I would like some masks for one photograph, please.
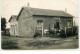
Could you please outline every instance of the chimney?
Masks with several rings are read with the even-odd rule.
[[[28,1],[27,7],[30,8],[29,2]]]
[[[67,9],[65,7],[65,12],[67,12]]]

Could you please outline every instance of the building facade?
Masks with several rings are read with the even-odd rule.
[[[46,36],[45,35],[46,32],[44,31],[47,31],[51,29],[54,30],[64,30],[66,35],[66,31],[68,28],[72,28],[73,26],[73,16],[68,13],[65,12],[60,10],[52,10],[42,9],[36,8],[26,7],[22,7],[22,8],[19,14],[17,15],[19,16],[13,17],[12,15],[9,21],[11,25],[10,28],[10,35],[12,35],[17,36],[15,35],[20,36],[31,37],[35,37],[33,36],[37,33],[38,33],[40,37]]]
[[[13,36],[18,35],[18,21],[16,20],[17,16],[16,15],[12,15],[10,19],[9,18],[10,26],[10,35]]]

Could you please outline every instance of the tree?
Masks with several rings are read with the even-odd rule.
[[[6,27],[6,19],[1,17],[1,30],[4,31],[5,31]]]

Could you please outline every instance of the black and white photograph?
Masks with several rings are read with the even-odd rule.
[[[75,49],[79,48],[79,20],[78,11],[79,13],[78,8],[78,0],[2,0],[1,3],[1,48],[5,50],[39,50],[60,49]]]

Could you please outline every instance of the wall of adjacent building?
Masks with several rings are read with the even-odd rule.
[[[79,26],[79,18],[78,17],[74,17],[73,20],[73,26]]]
[[[15,20],[17,19],[13,17],[10,22],[10,34],[11,36],[15,36],[18,35],[18,22]]]

